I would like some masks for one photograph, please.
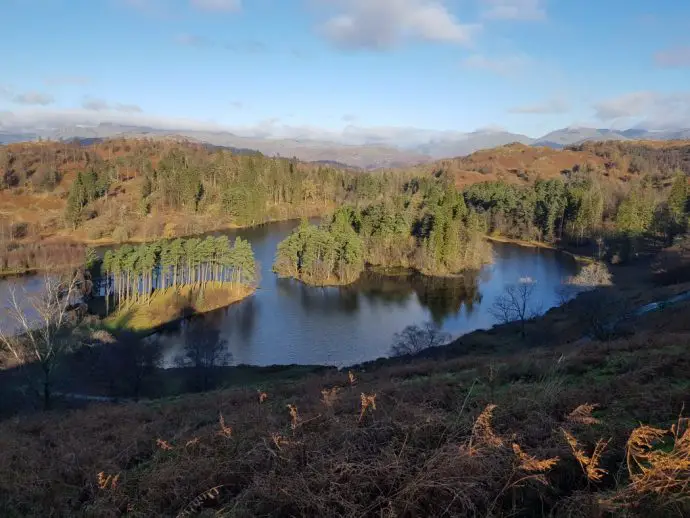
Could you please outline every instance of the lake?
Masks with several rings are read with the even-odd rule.
[[[493,243],[494,263],[485,267],[480,273],[457,278],[432,278],[401,271],[388,275],[369,270],[353,285],[342,287],[312,287],[291,279],[279,279],[271,270],[277,245],[298,223],[292,220],[249,229],[227,232],[231,238],[238,235],[252,243],[261,274],[259,287],[254,295],[233,306],[195,317],[225,339],[234,364],[266,365],[279,364],[318,364],[342,367],[387,356],[395,334],[407,326],[432,320],[454,337],[479,329],[488,329],[497,322],[490,312],[491,305],[507,284],[516,283],[520,278],[529,277],[536,281],[534,305],[544,310],[559,305],[556,289],[565,278],[578,272],[576,261],[569,255],[552,250]],[[165,345],[165,363],[171,365],[184,348],[184,336],[177,326],[158,334]]]
[[[571,256],[552,250],[497,243],[493,243],[494,261],[479,273],[456,278],[431,278],[403,271],[382,273],[368,269],[354,285],[342,287],[311,287],[294,280],[277,278],[271,270],[277,245],[299,222],[290,221],[225,232],[230,237],[240,236],[251,241],[261,274],[258,289],[254,295],[233,306],[194,317],[226,341],[233,364],[267,365],[278,364],[321,364],[341,367],[387,356],[395,334],[409,325],[433,321],[454,337],[479,329],[488,329],[497,322],[490,312],[491,305],[507,284],[516,283],[520,278],[529,277],[535,281],[534,306],[546,310],[559,304],[556,289],[565,278],[577,272],[577,263]],[[157,335],[164,345],[164,364],[171,366],[184,349],[183,322],[171,326]],[[10,286],[19,286],[30,292],[41,287],[41,279],[37,275],[0,280],[0,300],[7,301]],[[0,325],[7,325],[7,312],[3,309],[0,318]]]

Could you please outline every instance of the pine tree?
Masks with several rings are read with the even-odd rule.
[[[81,173],[78,173],[76,178],[71,187],[68,196],[65,217],[75,230],[81,221],[82,215],[82,210],[86,203],[86,199],[83,181]]]
[[[687,228],[688,187],[687,178],[682,172],[675,176],[669,195],[667,202],[669,214],[669,219],[667,232],[671,240],[675,235],[680,234],[685,232]]]

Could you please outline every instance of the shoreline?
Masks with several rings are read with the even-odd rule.
[[[129,244],[137,244],[152,243],[159,240],[170,240],[180,238],[185,238],[199,236],[215,232],[250,229],[259,228],[265,225],[269,224],[293,221],[298,221],[303,218],[311,219],[320,217],[335,209],[329,206],[324,210],[320,210],[304,215],[296,215],[284,218],[272,218],[256,223],[244,225],[232,222],[222,223],[196,232],[188,233],[181,232],[169,237],[161,236],[147,238],[134,236],[123,241],[118,241],[108,237],[94,239],[84,238],[69,238],[61,234],[61,230],[52,234],[41,236],[36,239],[24,242],[30,244],[45,242],[66,242],[78,245],[80,244],[93,247],[118,246]]]
[[[339,283],[335,282],[327,283],[310,283],[298,277],[276,275],[280,278],[295,281],[309,287],[318,288],[334,288],[351,286],[359,281],[363,273],[367,271],[375,273],[392,278],[415,275],[423,277],[441,279],[458,279],[462,278],[466,275],[472,273],[476,274],[480,272],[482,267],[492,263],[491,261],[483,264],[480,268],[468,268],[456,273],[431,274],[413,267],[372,265],[367,264],[364,269],[356,279],[347,283],[343,282]]]
[[[299,221],[302,217],[292,217],[285,219],[273,219],[250,225],[240,225],[233,223],[224,224],[213,228],[190,234],[177,234],[171,237],[141,238],[132,238],[125,241],[116,241],[111,238],[101,238],[93,240],[89,239],[80,239],[68,238],[57,233],[35,239],[20,242],[20,246],[27,245],[31,245],[43,243],[49,244],[56,243],[60,244],[81,245],[85,246],[86,248],[117,247],[125,245],[137,245],[149,243],[153,243],[160,240],[171,240],[202,236],[210,233],[237,230],[246,230],[257,229],[263,226],[273,224],[294,221]],[[4,270],[0,270],[0,280],[7,278],[38,274],[46,271],[50,268],[32,267],[22,269],[17,269],[8,271]],[[324,214],[304,216],[309,219],[321,217]]]
[[[587,264],[595,262],[597,261],[590,257],[574,253],[564,248],[551,244],[538,241],[530,241],[500,236],[485,235],[484,237],[487,241],[507,244],[511,244],[527,248],[538,248],[551,250],[565,254],[570,256],[577,261]]]
[[[140,336],[149,336],[166,328],[193,317],[229,307],[250,297],[256,292],[256,286],[210,283],[206,286],[187,286],[179,287],[175,290],[169,289],[159,294],[154,295],[149,303],[135,303],[112,313],[99,321],[99,325],[105,330],[114,334],[125,332],[134,333]],[[137,322],[146,322],[146,325],[137,325]]]

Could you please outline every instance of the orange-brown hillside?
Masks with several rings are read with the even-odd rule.
[[[212,214],[208,207],[193,213],[159,203],[152,206],[150,214],[143,214],[140,205],[145,172],[156,170],[162,158],[174,151],[180,151],[186,164],[212,167],[217,156],[205,145],[177,138],[143,139],[111,139],[86,145],[70,142],[40,142],[18,143],[0,147],[0,242],[7,238],[29,241],[52,239],[81,241],[111,241],[116,227],[127,227],[128,239],[137,240],[153,239],[164,235],[200,232],[226,223],[217,199],[209,200],[208,204],[215,204],[216,213]],[[96,168],[111,178],[106,194],[85,206],[83,221],[75,229],[65,221],[68,193],[79,172],[83,172]],[[223,165],[226,174],[231,176],[247,166],[239,154],[228,153]],[[298,174],[311,172],[328,166],[294,162],[294,167]],[[288,209],[275,202],[273,209],[272,219],[282,219]],[[299,208],[309,215],[316,210],[308,198]],[[321,200],[319,210],[324,207]]]
[[[523,183],[532,181],[559,177],[564,172],[570,170],[587,169],[600,173],[602,177],[617,181],[626,182],[636,175],[647,173],[660,173],[665,174],[679,168],[690,175],[690,141],[650,141],[624,142],[610,141],[586,143],[575,147],[559,150],[546,147],[535,147],[517,143],[490,149],[478,151],[468,156],[442,160],[418,166],[415,170],[426,173],[445,171],[453,175],[458,188],[480,182],[502,180],[511,183]]]
[[[202,144],[175,138],[162,139],[113,139],[86,145],[63,142],[45,142],[23,143],[0,146],[0,237],[43,239],[50,238],[90,241],[110,240],[117,227],[125,227],[129,239],[151,239],[165,235],[196,232],[231,223],[217,198],[209,199],[207,205],[197,213],[181,212],[160,203],[153,205],[148,216],[141,213],[140,201],[144,170],[157,168],[160,160],[172,150],[181,150],[191,163],[214,164],[213,152]],[[622,184],[648,173],[666,178],[678,169],[690,175],[690,141],[645,141],[625,142],[589,142],[563,150],[515,144],[479,151],[465,157],[452,158],[417,166],[411,171],[423,175],[445,170],[452,175],[459,188],[480,182],[500,180],[516,184],[557,177],[566,171],[589,170],[611,183]],[[79,171],[85,171],[95,165],[108,171],[113,180],[105,197],[90,203],[83,222],[75,229],[65,223],[65,209],[69,190]],[[299,208],[271,201],[263,210],[273,219],[319,214],[328,208],[324,201],[316,202],[319,191],[326,191],[318,184],[320,176],[306,177],[324,165],[295,163],[296,170],[304,172],[302,186],[310,186],[311,192],[302,193]],[[218,166],[227,169],[231,177],[244,166],[241,157],[233,154],[231,159]]]

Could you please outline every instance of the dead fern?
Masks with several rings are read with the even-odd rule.
[[[206,505],[210,502],[217,500],[220,495],[220,490],[225,486],[221,485],[206,490],[195,498],[177,514],[177,518],[189,517],[198,512]]]
[[[104,490],[109,488],[114,490],[117,486],[119,479],[119,473],[115,475],[108,475],[106,476],[104,472],[99,472],[97,475],[97,484],[100,490]]]
[[[678,422],[671,427],[667,432],[659,429],[642,426],[633,431],[628,442],[627,452],[628,468],[631,478],[633,488],[639,493],[655,493],[661,495],[672,493],[684,493],[686,498],[690,499],[690,436],[690,430],[687,419],[679,418]],[[670,451],[666,448],[661,448],[661,439],[665,436],[673,439],[673,446]]]
[[[321,390],[322,398],[322,402],[327,408],[331,409],[334,405],[338,398],[338,395],[340,388],[336,386],[329,389],[325,389],[325,388]]]
[[[596,482],[600,481],[606,473],[608,472],[600,467],[601,459],[603,453],[609,442],[601,439],[596,443],[592,456],[588,456],[575,437],[570,433],[563,429],[562,431],[570,448],[574,456],[580,465],[588,481]]]
[[[523,471],[530,473],[539,473],[547,471],[551,469],[560,461],[560,457],[556,457],[540,460],[524,452],[521,448],[519,444],[513,442],[512,446],[513,450],[520,462],[518,468]]]
[[[360,412],[358,422],[362,421],[368,409],[376,410],[376,394],[368,395],[361,393],[361,399]]]
[[[491,421],[496,404],[489,404],[480,414],[475,421],[470,439],[469,449],[470,453],[476,453],[475,445],[485,446],[495,448],[503,446],[504,442],[493,430]]]
[[[626,444],[626,458],[629,475],[632,481],[638,472],[644,473],[649,467],[650,462],[655,455],[653,449],[656,442],[666,434],[666,430],[656,428],[644,425],[642,425],[632,431]]]
[[[574,423],[586,425],[600,424],[600,420],[592,416],[592,412],[600,405],[594,404],[589,404],[585,403],[585,404],[580,405],[571,412],[566,418],[570,423]]]
[[[688,504],[690,500],[690,435],[688,418],[679,417],[678,421],[667,430],[641,425],[632,432],[626,444],[626,460],[631,483],[617,492],[603,503],[612,509],[636,506],[650,497],[658,499],[656,505],[674,506]],[[671,439],[674,443],[670,449],[668,443]]]
[[[222,436],[228,439],[232,437],[232,427],[226,425],[226,423],[222,414],[221,412],[219,415],[219,424],[221,429],[218,433],[218,435]]]
[[[356,378],[354,374],[350,369],[348,372],[348,380],[350,384],[351,385],[355,385],[356,381]]]
[[[173,448],[168,442],[159,438],[158,438],[156,442],[157,446],[161,449],[165,451],[172,450]]]
[[[271,436],[272,441],[278,450],[282,450],[283,447],[289,445],[290,441],[281,435],[277,433],[273,433]]]
[[[296,406],[288,403],[287,407],[289,410],[290,415],[291,419],[291,427],[293,431],[298,427],[299,423],[299,417],[298,410]]]

